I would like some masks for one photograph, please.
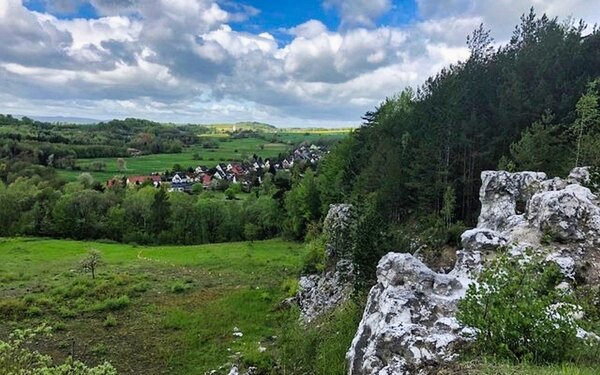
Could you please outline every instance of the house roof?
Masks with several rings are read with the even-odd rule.
[[[143,183],[147,181],[160,182],[162,177],[158,176],[129,176],[127,179],[128,183],[135,184],[139,184]]]

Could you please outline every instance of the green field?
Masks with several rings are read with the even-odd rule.
[[[241,161],[255,154],[263,158],[277,157],[281,153],[290,153],[294,145],[305,141],[312,143],[320,140],[331,141],[341,140],[349,134],[349,129],[322,129],[316,130],[297,129],[290,131],[265,134],[265,139],[255,138],[230,139],[228,134],[208,134],[201,137],[208,141],[215,141],[219,148],[215,149],[208,149],[198,145],[184,149],[182,153],[170,154],[156,154],[125,158],[127,168],[124,172],[119,171],[116,158],[105,158],[79,159],[76,164],[82,170],[58,170],[58,174],[69,180],[75,180],[82,172],[89,172],[96,180],[105,181],[117,175],[145,175],[172,169],[174,164],[178,164],[185,168],[201,165],[212,167],[218,164],[233,161]],[[102,171],[91,171],[90,166],[97,161],[106,164],[106,169]],[[195,160],[194,154],[200,155],[201,160]]]
[[[59,170],[59,174],[69,179],[73,179],[86,171],[93,162],[101,162],[106,164],[106,170],[99,172],[90,172],[95,179],[103,181],[107,180],[118,174],[143,175],[172,169],[174,164],[179,164],[185,168],[203,165],[210,167],[214,166],[221,162],[240,161],[255,154],[263,158],[276,157],[281,153],[288,153],[291,149],[291,145],[280,143],[271,143],[262,139],[252,138],[227,140],[225,142],[217,141],[219,148],[215,149],[206,149],[199,145],[184,149],[182,153],[172,154],[156,154],[125,158],[127,168],[125,172],[120,172],[117,165],[117,158],[78,159],[77,165],[83,169],[81,171]],[[196,153],[203,159],[199,160],[193,159]]]
[[[202,374],[232,361],[247,365],[256,364],[264,366],[272,356],[274,337],[281,334],[283,316],[275,307],[290,293],[281,285],[287,280],[295,280],[305,249],[299,244],[276,240],[248,243],[233,243],[183,247],[139,247],[130,245],[38,239],[0,239],[0,339],[5,339],[10,331],[19,327],[34,327],[44,322],[55,328],[54,338],[37,343],[37,348],[61,361],[73,351],[75,358],[93,365],[108,359],[122,374]],[[95,279],[79,270],[77,265],[91,247],[100,250],[105,262]],[[241,338],[233,335],[235,326],[244,334]],[[267,350],[262,354],[259,346]]]

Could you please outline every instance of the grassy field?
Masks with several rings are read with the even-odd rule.
[[[315,142],[319,140],[340,140],[346,137],[350,134],[350,129],[292,129],[284,132],[278,132],[272,135],[279,142],[296,144],[304,141],[311,142]]]
[[[174,164],[179,164],[185,168],[201,165],[212,167],[221,162],[240,161],[255,154],[263,158],[274,157],[290,151],[291,146],[283,143],[271,143],[262,139],[252,138],[244,138],[224,142],[217,141],[219,148],[215,149],[206,149],[199,145],[184,149],[182,153],[172,154],[156,154],[125,158],[127,170],[124,172],[120,172],[117,165],[117,158],[78,159],[77,164],[83,171],[59,170],[59,174],[71,180],[77,177],[94,162],[101,162],[106,164],[106,170],[99,172],[90,172],[95,179],[103,181],[107,180],[118,174],[141,175],[149,174],[153,172],[163,172],[168,169],[172,169]],[[203,160],[194,160],[195,153],[199,155]]]
[[[263,158],[276,157],[281,153],[290,153],[294,145],[306,141],[310,143],[320,140],[340,140],[349,135],[349,129],[322,129],[316,130],[297,129],[290,131],[265,134],[265,139],[255,138],[230,139],[228,134],[209,134],[202,136],[206,142],[213,141],[218,145],[218,149],[208,149],[198,145],[184,149],[182,153],[172,154],[156,154],[125,158],[127,170],[123,172],[119,171],[116,158],[103,158],[79,159],[76,164],[83,170],[58,170],[58,174],[69,180],[74,180],[83,172],[89,172],[96,180],[105,181],[117,175],[143,175],[172,169],[174,165],[178,164],[185,168],[201,165],[212,167],[219,163],[234,161],[241,161],[255,154]],[[106,169],[102,171],[90,171],[90,166],[97,161],[106,164]],[[194,155],[199,155],[202,160],[196,160]]]
[[[10,331],[19,327],[33,327],[45,322],[56,329],[53,338],[38,343],[38,349],[60,360],[71,354],[92,365],[108,359],[123,374],[203,374],[231,361],[249,365],[256,364],[268,368],[274,339],[292,318],[277,311],[277,305],[290,293],[282,284],[296,278],[304,252],[303,245],[277,240],[248,243],[235,243],[182,247],[139,247],[130,245],[38,239],[0,239],[0,338],[5,339]],[[104,262],[95,279],[79,270],[77,265],[91,247],[102,251]],[[236,327],[244,334],[238,338],[233,334]]]

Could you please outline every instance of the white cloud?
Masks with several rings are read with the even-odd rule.
[[[327,8],[332,8],[337,10],[340,14],[343,26],[374,26],[376,19],[391,9],[392,4],[392,0],[324,0],[323,4]]]

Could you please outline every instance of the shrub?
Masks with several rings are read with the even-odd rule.
[[[117,320],[115,316],[113,314],[109,313],[106,317],[103,323],[104,327],[113,327],[117,325]]]
[[[42,309],[36,306],[30,306],[27,310],[27,315],[31,317],[41,316],[42,314]]]
[[[0,368],[3,374],[46,374],[50,375],[55,374],[84,375],[117,375],[116,370],[109,363],[105,363],[96,367],[91,368],[81,362],[69,358],[62,364],[55,364],[50,356],[42,354],[28,348],[35,340],[37,335],[50,336],[50,327],[43,325],[34,329],[16,330],[10,334],[8,341],[4,341],[0,340]]]
[[[170,288],[172,293],[182,293],[186,291],[187,289],[187,285],[181,281],[177,281],[173,283]]]
[[[61,306],[57,311],[60,317],[61,316],[63,318],[73,318],[77,316],[77,312],[65,306]]]
[[[321,374],[342,375],[348,373],[345,355],[356,332],[357,327],[362,315],[362,306],[354,301],[350,301],[334,311],[321,317],[315,322],[307,327],[300,326],[294,318],[289,320],[289,326],[284,327],[282,335],[278,340],[275,350],[280,369],[284,369],[286,374]],[[294,310],[290,314],[297,314]]]
[[[575,306],[568,303],[567,297],[555,288],[564,279],[556,263],[544,263],[541,258],[527,250],[523,255],[512,257],[501,255],[486,269],[481,273],[477,284],[471,284],[465,297],[459,304],[457,317],[461,323],[476,329],[477,335],[475,346],[482,353],[514,360],[526,360],[536,362],[557,362],[563,360],[576,340],[576,325],[572,317],[576,310]]]
[[[117,298],[109,298],[97,303],[92,306],[92,311],[114,311],[122,309],[130,305],[130,300],[127,295],[123,295]]]
[[[323,272],[326,266],[325,261],[325,236],[321,236],[309,242],[307,246],[308,251],[304,259],[302,271],[303,274],[311,274]]]
[[[447,230],[446,244],[453,246],[459,246],[461,243],[461,235],[468,229],[466,225],[460,221],[450,225]]]
[[[293,277],[295,278],[288,278],[283,281],[282,285],[282,289],[286,294],[289,298],[295,296],[298,290],[298,282],[299,282],[298,278]]]
[[[27,304],[21,300],[17,299],[8,299],[0,302],[0,315],[3,319],[12,320],[22,318],[24,314],[27,310]]]

